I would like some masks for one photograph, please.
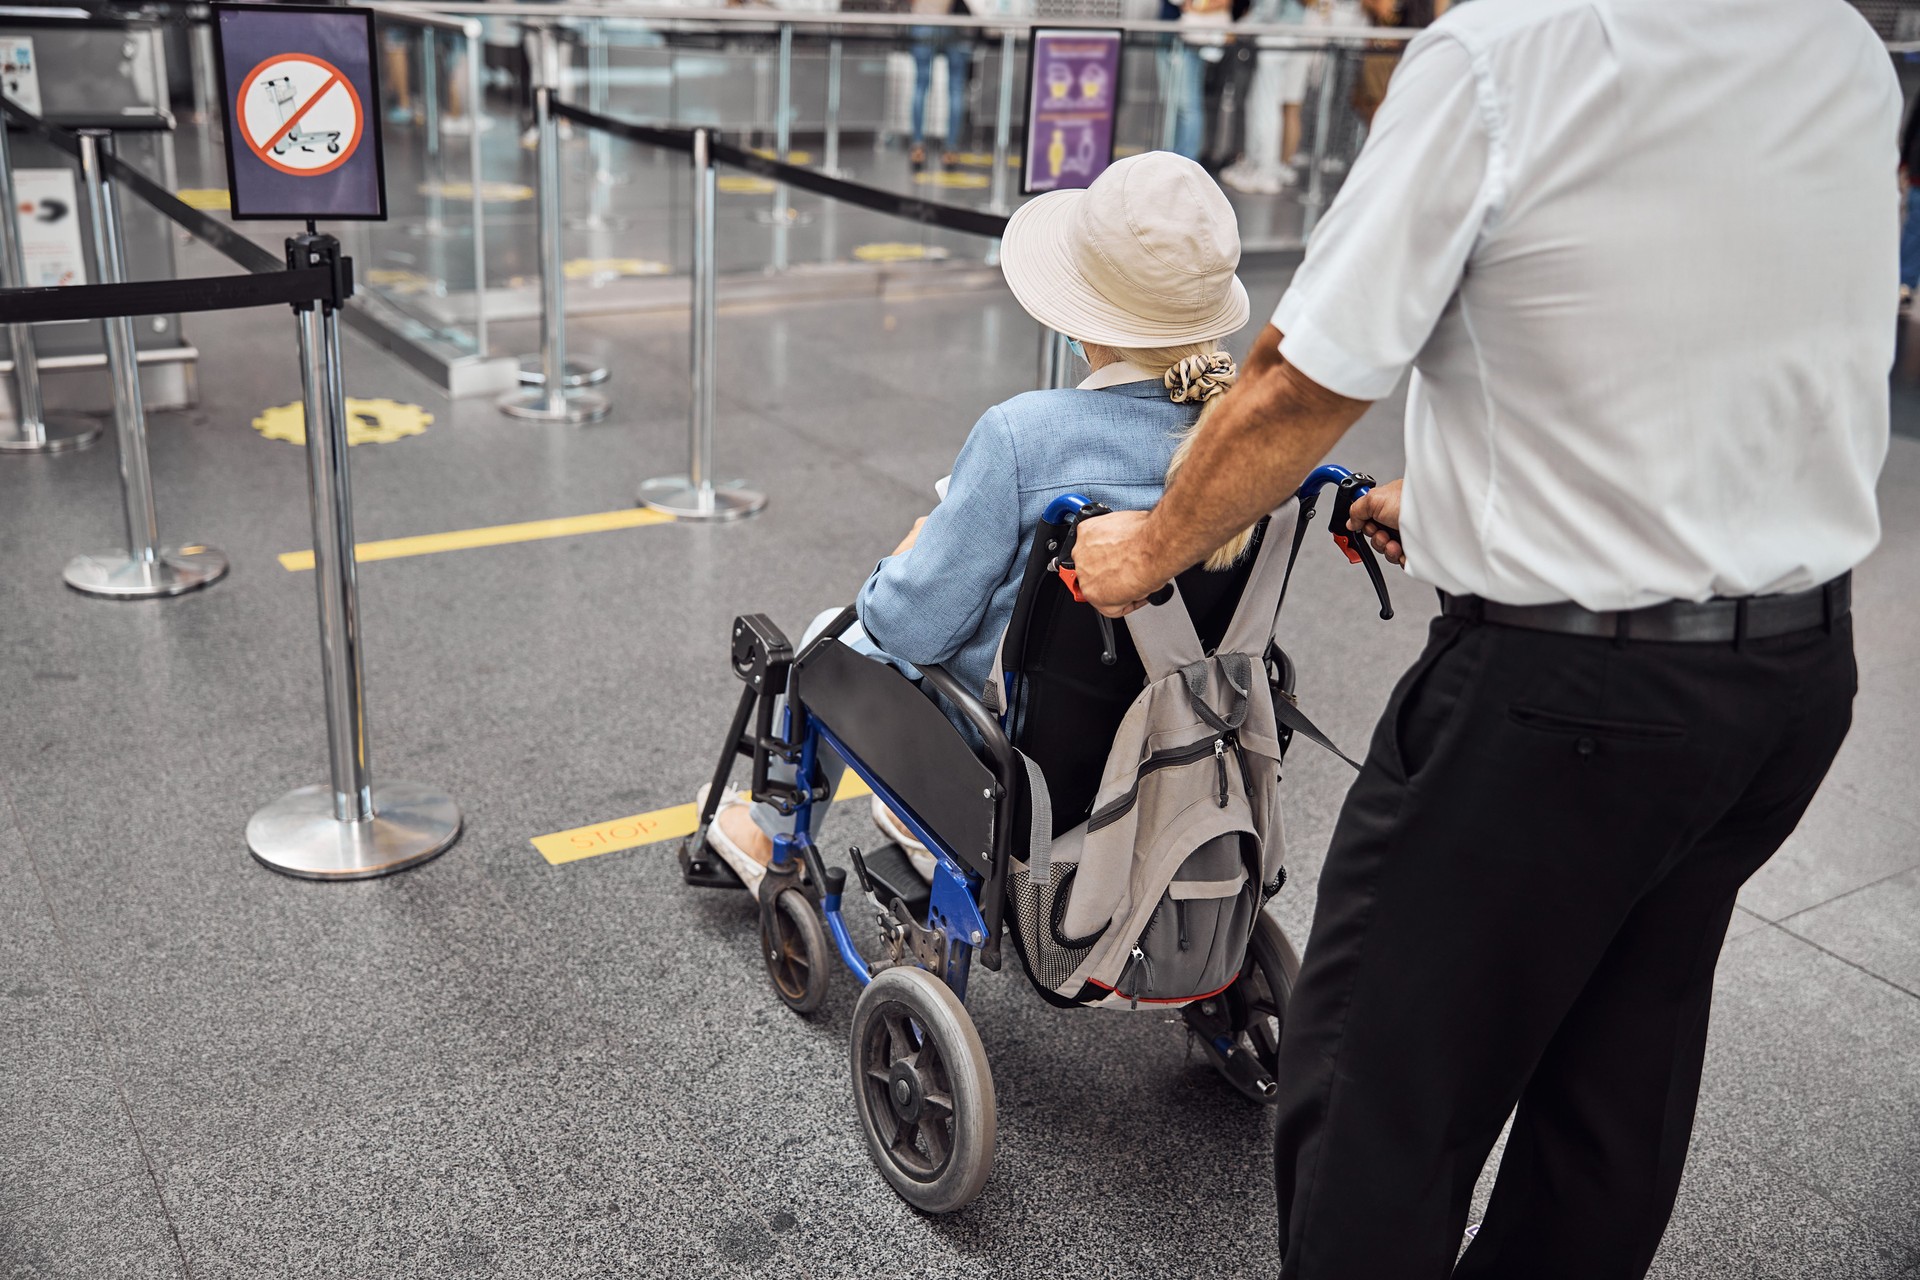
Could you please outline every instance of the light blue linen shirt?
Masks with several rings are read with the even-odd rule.
[[[1197,419],[1201,406],[1174,404],[1157,379],[1090,389],[1063,389],[1025,393],[988,410],[974,426],[956,460],[948,490],[907,553],[882,560],[857,597],[857,610],[868,637],[887,656],[911,664],[942,663],[964,686],[979,695],[989,685],[1002,632],[1010,621],[1024,568],[1043,511],[1054,497],[1074,491],[1117,511],[1150,509],[1160,498],[1179,433]]]

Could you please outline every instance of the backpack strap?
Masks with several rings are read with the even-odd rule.
[[[1029,787],[1030,829],[1027,851],[1031,883],[1043,890],[1050,881],[1052,818],[1050,794],[1044,775],[1036,762],[1016,749],[1024,766]]]
[[[1297,530],[1288,555],[1283,557],[1277,549],[1281,539],[1270,536],[1262,539],[1255,562],[1218,650],[1222,653],[1262,654],[1273,637],[1279,609],[1302,534]],[[1291,499],[1272,514],[1269,531],[1285,528],[1289,522],[1294,522],[1298,499]]]
[[[1203,660],[1205,652],[1178,586],[1173,583],[1171,599],[1160,605],[1149,605],[1136,610],[1124,619],[1146,672],[1147,683],[1155,683]]]

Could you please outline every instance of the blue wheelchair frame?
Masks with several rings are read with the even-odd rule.
[[[924,929],[942,934],[949,942],[945,967],[938,975],[964,1003],[973,954],[994,941],[1001,914],[995,905],[982,906],[982,888],[991,879],[966,868],[944,839],[924,823],[878,773],[846,747],[832,729],[801,705],[799,778],[812,780],[822,744],[832,748],[937,859]],[[1382,617],[1391,617],[1383,580],[1362,538],[1357,554],[1342,537],[1351,502],[1371,489],[1373,478],[1328,463],[1314,469],[1296,492],[1301,512],[1294,545],[1295,553],[1323,490],[1334,486],[1338,494],[1330,527],[1348,558],[1365,563],[1383,602]],[[834,945],[847,969],[864,988],[874,972],[852,939],[843,914],[845,875],[836,868],[826,873],[820,908]],[[795,874],[810,848],[817,854],[812,835],[813,801],[810,786],[803,786],[793,813],[793,831],[775,837],[772,875]],[[940,691],[977,722],[991,714],[936,667],[927,672]],[[1079,515],[1094,503],[1083,495],[1071,493],[1053,499],[1042,520],[1053,525]],[[795,710],[790,701],[783,738],[792,744]],[[1002,672],[1010,693],[1015,673]],[[1006,720],[1004,712],[996,721],[1004,731]],[[821,641],[838,642],[831,631]]]

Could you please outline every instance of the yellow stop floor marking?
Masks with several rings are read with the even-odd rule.
[[[724,175],[716,178],[716,186],[720,192],[728,194],[770,194],[776,185],[771,181],[757,176],[747,175]]]
[[[225,210],[230,208],[230,194],[226,189],[210,188],[188,188],[176,191],[175,195],[184,203],[197,210]]]
[[[954,189],[982,189],[989,186],[989,180],[986,175],[968,172],[937,171],[915,173],[914,180],[917,184],[937,186]]]
[[[416,536],[355,544],[355,561],[361,563],[571,536],[673,522],[674,516],[644,508],[631,509]],[[288,572],[314,569],[314,553],[310,550],[282,554],[277,558]]]
[[[556,866],[600,855],[685,837],[696,830],[698,812],[696,804],[688,803],[650,812],[533,838],[530,842],[549,864]],[[841,801],[872,795],[871,789],[849,769],[835,792],[835,801]]]
[[[991,153],[977,152],[958,152],[951,155],[950,162],[954,164],[970,166],[991,168],[993,163],[993,157]]]
[[[797,165],[805,165],[811,163],[813,157],[810,152],[799,150],[790,150],[787,154],[786,163]],[[752,153],[766,159],[775,160],[779,159],[779,153],[773,148],[752,148]]]
[[[901,242],[885,242],[860,245],[853,250],[853,258],[867,262],[889,262],[944,259],[949,256],[949,251],[943,247]]]
[[[423,433],[434,417],[418,405],[401,403],[390,399],[363,399],[348,397],[346,403],[348,444],[352,446],[368,443],[384,443]],[[297,402],[267,409],[250,424],[265,437],[301,445],[306,443],[303,402]]]
[[[434,278],[421,272],[409,269],[371,268],[365,274],[366,283],[397,295],[414,295],[436,291],[440,285]]]
[[[582,280],[599,278],[653,276],[670,274],[672,269],[667,263],[635,258],[578,258],[565,261],[564,274],[568,280]]]
[[[485,202],[508,203],[531,200],[536,192],[529,185],[499,181],[486,181],[481,184],[481,199]],[[421,183],[417,191],[423,196],[436,196],[456,200],[471,200],[474,189],[470,181]]]

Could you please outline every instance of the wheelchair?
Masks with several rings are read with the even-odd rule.
[[[1009,874],[1033,830],[1029,761],[1044,777],[1055,837],[1087,820],[1117,726],[1144,683],[1144,668],[1126,632],[1080,601],[1070,559],[1077,523],[1106,510],[1070,493],[1046,508],[1001,649],[1004,713],[935,664],[918,668],[925,690],[897,669],[837,642],[856,619],[850,606],[799,653],[762,614],[736,618],[731,640],[731,667],[744,684],[697,827],[678,850],[683,878],[695,887],[740,888],[743,882],[704,839],[739,757],[751,760],[751,794],[792,820],[792,831],[775,836],[773,860],[758,890],[762,958],[778,999],[802,1015],[822,1007],[836,955],[861,988],[852,1017],[850,1065],[857,1112],[876,1168],[904,1201],[931,1215],[957,1211],[979,1195],[991,1171],[995,1147],[995,1093],[986,1054],[965,1004],[973,960],[999,971],[1006,936],[1020,949],[1021,930],[1004,927],[1014,903]],[[1188,1031],[1230,1087],[1257,1105],[1276,1100],[1279,1040],[1299,962],[1294,946],[1264,906],[1285,881],[1283,869],[1262,891],[1241,973],[1224,991],[1178,1006]],[[818,763],[831,749],[936,857],[930,884],[896,843],[848,850],[854,880],[877,914],[882,954],[865,956],[847,927],[848,870],[825,863],[813,834],[814,806],[828,797]],[[1393,616],[1383,577],[1364,539],[1347,535],[1347,510],[1374,482],[1338,466],[1321,466],[1301,486],[1288,574],[1324,488],[1336,489],[1329,529],[1349,559],[1366,566],[1381,602],[1381,617]],[[1196,629],[1210,651],[1231,619],[1253,557],[1223,573],[1191,568],[1176,581]],[[1272,643],[1264,661],[1279,717],[1282,754],[1299,733],[1339,753],[1294,704],[1294,664]],[[797,766],[798,785],[769,777],[775,759]],[[1059,1007],[1088,1003],[1062,997],[1033,979],[1034,990]],[[960,732],[926,689],[956,711],[977,741]]]

